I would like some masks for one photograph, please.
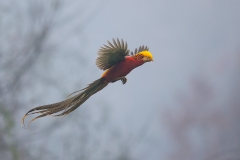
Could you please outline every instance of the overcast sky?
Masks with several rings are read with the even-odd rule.
[[[195,1],[183,0],[179,1],[159,0],[131,0],[133,1],[119,0],[114,1],[106,0],[100,3],[97,1],[85,2],[82,9],[76,0],[76,5],[69,5],[70,7],[66,8],[66,12],[73,10],[79,11],[79,16],[76,20],[82,21],[85,23],[75,27],[76,33],[72,39],[66,39],[65,44],[69,44],[69,55],[57,54],[51,55],[55,58],[48,67],[56,69],[54,73],[49,77],[60,76],[59,82],[66,91],[70,93],[84,87],[101,76],[102,72],[96,67],[95,62],[99,47],[105,44],[113,38],[119,38],[128,42],[129,49],[133,50],[141,45],[147,45],[152,53],[154,58],[154,62],[147,63],[132,71],[127,77],[128,81],[124,86],[121,82],[108,85],[105,89],[93,96],[82,106],[92,107],[92,110],[96,109],[98,102],[103,102],[110,106],[110,117],[112,125],[116,125],[120,127],[124,133],[132,132],[137,135],[142,128],[147,128],[145,137],[150,137],[150,140],[140,145],[136,150],[133,156],[137,159],[146,159],[146,154],[149,159],[156,160],[160,157],[165,157],[172,146],[172,142],[169,138],[166,131],[165,124],[161,122],[161,117],[168,108],[178,111],[179,103],[176,97],[179,94],[190,94],[191,87],[191,83],[194,78],[209,82],[213,87],[217,93],[214,103],[221,103],[228,95],[231,91],[231,85],[226,76],[230,76],[234,73],[237,63],[236,57],[240,50],[239,46],[240,42],[240,18],[240,0],[199,0]],[[78,59],[82,66],[78,73],[70,73],[69,68],[81,67],[70,59],[78,54],[82,54],[84,60]],[[55,96],[46,94],[46,97],[41,97],[44,103],[52,103],[67,95]],[[65,61],[70,62],[68,67],[62,65]],[[77,48],[83,48],[81,53],[76,53]],[[224,71],[220,70],[223,65],[227,66]],[[82,108],[78,108],[75,112],[81,112]],[[48,90],[40,87],[39,90]],[[65,38],[56,36],[53,38]],[[74,16],[78,16],[76,11]],[[37,67],[41,70],[41,66]],[[68,118],[71,114],[64,118]]]
[[[167,107],[178,107],[176,97],[178,92],[189,94],[191,86],[191,81],[193,78],[206,79],[219,93],[216,97],[227,97],[229,92],[229,85],[228,79],[222,79],[225,75],[218,74],[219,68],[218,68],[225,59],[227,64],[236,63],[235,58],[237,53],[239,53],[240,35],[240,24],[239,15],[240,1],[235,0],[229,1],[204,0],[192,1],[185,0],[181,1],[156,0],[140,1],[105,1],[104,4],[100,5],[101,9],[97,11],[97,15],[93,19],[84,29],[83,33],[87,41],[87,46],[84,54],[86,54],[90,63],[94,66],[98,48],[113,38],[122,38],[128,42],[130,51],[141,45],[147,45],[154,56],[154,62],[145,64],[131,72],[127,77],[128,81],[123,87],[121,83],[110,84],[102,91],[92,97],[87,103],[91,104],[91,101],[102,99],[111,105],[111,115],[112,121],[127,130],[132,130],[136,134],[147,122],[148,126],[148,136],[152,136],[156,143],[139,150],[140,153],[146,151],[152,159],[158,159],[160,152],[166,149],[162,143],[169,144],[163,131],[164,129],[160,121],[161,112]],[[86,81],[90,82],[98,78],[102,73],[96,66],[93,74],[88,75],[88,70],[83,74],[87,76]],[[226,68],[225,72],[232,72],[234,66]]]

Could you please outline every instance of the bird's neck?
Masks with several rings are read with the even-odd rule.
[[[132,57],[136,60],[140,61],[143,57],[143,55],[138,53],[138,54],[133,55]]]

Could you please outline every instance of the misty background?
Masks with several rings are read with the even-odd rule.
[[[240,0],[198,0],[194,1],[142,0],[134,1],[118,0],[114,1],[106,0],[99,1],[73,0],[0,0],[0,157],[4,160],[16,160],[35,159],[48,160],[52,159],[69,160],[207,160],[235,160],[240,158],[240,60]],[[95,65],[98,48],[111,40],[117,37],[128,42],[129,49],[133,50],[141,45],[147,45],[154,56],[154,63],[147,63],[131,72],[127,77],[128,81],[124,86],[120,81],[109,85],[102,91],[94,95],[73,113],[61,118],[46,117],[35,121],[30,125],[29,131],[21,126],[21,119],[26,112],[34,107],[64,100],[71,93],[82,88],[100,77],[102,73]],[[26,124],[34,117],[26,118]]]

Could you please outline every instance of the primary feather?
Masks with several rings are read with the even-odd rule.
[[[98,52],[98,56],[96,60],[96,64],[100,70],[105,70],[115,65],[121,61],[123,61],[125,58],[125,56],[129,55],[129,50],[127,49],[128,45],[122,39],[121,42],[118,38],[115,42],[115,39],[113,39],[113,45],[112,43],[108,41],[108,45],[104,45],[104,47],[101,47]]]

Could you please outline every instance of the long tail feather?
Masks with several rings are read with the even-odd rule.
[[[82,104],[91,96],[97,92],[101,90],[109,84],[105,82],[103,78],[101,78],[86,86],[88,87],[76,92],[81,92],[76,95],[65,100],[57,103],[41,106],[34,108],[28,111],[24,116],[21,121],[24,126],[24,121],[27,116],[31,114],[39,114],[41,115],[37,116],[30,121],[29,124],[35,120],[39,118],[44,117],[49,115],[58,116],[63,116],[68,114],[76,109]]]

